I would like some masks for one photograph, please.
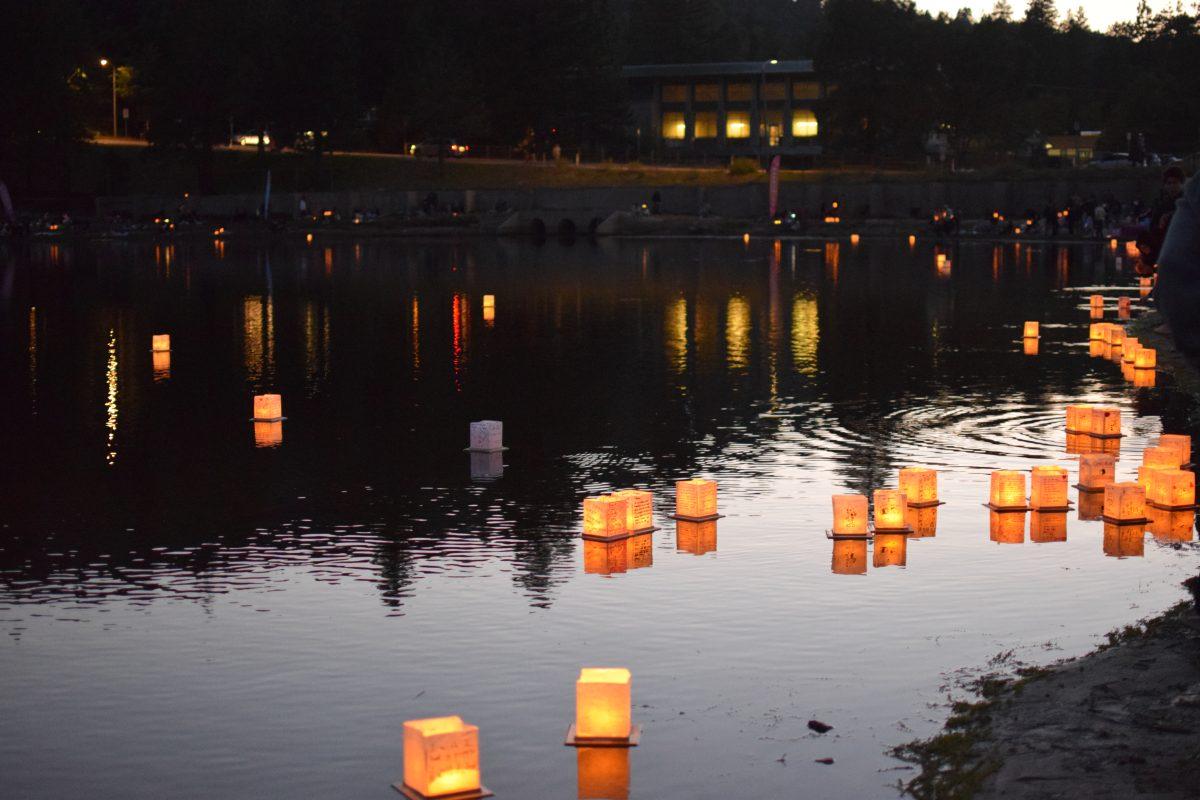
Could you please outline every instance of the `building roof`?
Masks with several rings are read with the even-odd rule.
[[[673,64],[631,65],[622,67],[622,76],[628,79],[637,78],[668,78],[724,76],[774,74],[810,74],[814,72],[812,60],[780,60],[775,63],[766,61],[728,62]]]

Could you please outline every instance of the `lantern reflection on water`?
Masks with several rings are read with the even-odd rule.
[[[253,421],[258,422],[277,422],[283,420],[281,409],[281,395],[277,394],[254,395],[253,402]]]
[[[938,510],[937,506],[920,507],[909,505],[906,514],[906,525],[912,529],[911,536],[919,538],[936,536]]]
[[[1068,509],[1068,474],[1065,468],[1055,465],[1039,465],[1032,468],[1030,500],[1029,506],[1035,510],[1052,510],[1059,511]]]
[[[1101,340],[1091,340],[1089,343],[1089,357],[1103,357],[1107,345]]]
[[[1153,284],[1151,278],[1147,277],[1139,278],[1139,296],[1143,298],[1147,297],[1151,292]]]
[[[1080,492],[1078,496],[1078,519],[1085,521],[1097,520],[1102,518],[1104,497],[1102,491],[1096,492]]]
[[[1191,461],[1191,437],[1188,435],[1172,434],[1161,434],[1158,446],[1176,450],[1178,453],[1176,460],[1179,466],[1187,464]]]
[[[627,524],[627,499],[609,495],[584,498],[583,504],[584,522],[583,533],[584,537],[595,537],[604,539],[623,538],[629,535]]]
[[[833,520],[833,535],[850,536],[866,536],[868,532],[868,502],[865,495],[832,495]]]
[[[907,555],[907,536],[903,534],[889,533],[877,534],[873,541],[873,567],[878,568],[893,566],[905,566]]]
[[[274,422],[261,422],[255,421],[253,424],[255,446],[259,448],[267,448],[276,447],[282,444],[283,435],[282,430],[282,422],[278,421]]]
[[[1021,513],[1001,513],[993,510],[989,514],[989,528],[991,541],[1001,544],[1019,544],[1024,542],[1025,522],[1025,515]]]
[[[1105,487],[1103,513],[1105,520],[1118,523],[1140,522],[1145,519],[1145,506],[1146,490],[1139,483],[1126,482],[1111,484]]]
[[[584,551],[583,564],[585,573],[607,575],[625,573],[628,568],[628,549],[624,540],[604,541],[587,539],[583,541]]]
[[[676,517],[683,520],[700,521],[714,519],[718,516],[717,493],[717,483],[713,480],[693,478],[676,482]]]
[[[1091,427],[1091,412],[1092,406],[1085,404],[1075,404],[1067,406],[1066,413],[1066,431],[1069,433],[1086,433],[1090,431]]]
[[[1144,553],[1144,546],[1145,524],[1122,525],[1106,521],[1104,525],[1103,540],[1103,551],[1106,556],[1115,557],[1142,557]]]
[[[1156,371],[1153,369],[1138,369],[1134,369],[1133,385],[1138,388],[1153,388],[1156,384]]]
[[[1090,319],[1102,319],[1104,315],[1104,311],[1103,307],[1094,306],[1089,309],[1089,315]]]
[[[1125,362],[1123,361],[1121,365],[1121,374],[1123,379],[1129,382],[1134,382],[1137,374],[1136,370],[1131,363]]]
[[[1193,528],[1195,521],[1195,512],[1191,510],[1181,510],[1177,511],[1152,507],[1148,507],[1146,513],[1149,520],[1149,528],[1151,533],[1157,540],[1167,542],[1184,542],[1191,541],[1193,537]]]
[[[613,492],[614,497],[626,499],[627,505],[627,531],[635,533],[653,530],[653,496],[650,491],[629,489]]]
[[[1029,356],[1034,356],[1039,355],[1039,347],[1040,339],[1036,338],[1023,338],[1023,354]]]
[[[152,352],[152,360],[153,378],[156,382],[168,379],[170,377],[171,357],[170,351]]]
[[[996,470],[991,473],[990,483],[989,506],[994,510],[1026,510],[1025,477],[1023,472],[1011,470]]]
[[[576,720],[568,734],[567,743],[583,745],[591,743],[632,746],[637,744],[636,727],[631,724],[631,674],[627,668],[582,668],[576,684]]]
[[[1105,342],[1112,346],[1123,345],[1125,337],[1125,331],[1124,327],[1114,324],[1109,324],[1105,329]]]
[[[1089,299],[1090,308],[1104,308],[1104,299],[1102,295],[1098,294],[1092,294]]]
[[[1037,543],[1062,542],[1067,540],[1067,512],[1055,512],[1035,511],[1030,514],[1030,523],[1029,536],[1031,541]]]
[[[472,480],[479,481],[493,481],[503,476],[503,452],[470,452],[469,457],[469,473]]]
[[[406,788],[416,792],[419,797],[437,797],[471,792],[473,797],[485,797],[491,794],[480,783],[478,728],[465,722],[457,716],[406,721],[404,725],[404,786],[395,786],[402,791]]]
[[[1086,453],[1080,455],[1079,480],[1079,486],[1085,490],[1102,490],[1105,486],[1114,482],[1115,478],[1115,458],[1112,454],[1098,453]]]
[[[874,522],[876,531],[883,530],[901,530],[905,528],[905,518],[906,502],[904,493],[897,490],[875,490],[874,495]]]
[[[676,522],[676,551],[685,552],[695,555],[701,555],[717,550],[717,521],[713,520],[702,522],[695,522],[680,520]]]
[[[1134,367],[1140,370],[1145,369],[1154,369],[1156,366],[1156,350],[1150,348],[1140,347],[1135,356]]]
[[[577,752],[578,796],[579,800],[628,800],[630,789],[630,768],[629,749],[621,747],[578,747]]]
[[[627,553],[626,559],[627,569],[632,570],[653,566],[653,537],[649,532],[631,536],[625,541]]]
[[[840,539],[833,541],[832,570],[833,574],[852,575],[866,574],[867,570],[867,541],[864,537],[856,539]]]
[[[929,468],[911,467],[900,468],[899,475],[899,490],[904,494],[908,507],[919,508],[938,505],[937,471]]]
[[[1122,359],[1123,363],[1127,363],[1132,365],[1135,361],[1136,354],[1140,348],[1139,339],[1132,337],[1126,337],[1122,350]]]

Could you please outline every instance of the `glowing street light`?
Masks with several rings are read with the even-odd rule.
[[[118,136],[117,121],[117,114],[116,75],[117,69],[115,63],[112,63],[106,58],[103,57],[99,59],[99,65],[103,68],[109,68],[111,63],[111,80],[112,90],[111,94],[112,100],[112,135],[114,138]]]

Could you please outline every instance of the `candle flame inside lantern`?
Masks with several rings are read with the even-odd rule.
[[[929,468],[907,467],[899,469],[899,489],[904,495],[909,505],[918,506],[924,504],[934,504],[938,502],[937,478],[937,471]]]
[[[1142,347],[1136,352],[1134,366],[1138,369],[1152,369],[1156,367],[1156,349]]]
[[[627,525],[627,499],[604,494],[603,496],[585,498],[583,503],[584,519],[584,534],[607,538],[623,536],[629,532]]]
[[[1024,508],[1026,503],[1025,486],[1025,473],[1012,470],[996,470],[991,473],[990,492],[990,504],[998,508]]]
[[[152,337],[152,352],[165,352],[170,351],[170,334],[154,334]]]
[[[627,739],[631,732],[631,674],[627,668],[582,668],[576,684],[576,736],[581,739]]]
[[[867,539],[850,539],[833,541],[832,570],[833,574],[852,575],[866,574],[867,570]]]
[[[254,395],[253,402],[253,419],[256,421],[277,421],[282,417],[281,404],[281,395],[277,394]]]
[[[1099,453],[1086,453],[1080,455],[1079,483],[1086,489],[1098,489],[1114,482],[1115,478],[1115,458],[1111,454]]]
[[[1023,328],[1023,338],[1037,338],[1040,334],[1039,330],[1040,326],[1038,321],[1025,321]]]
[[[907,505],[904,493],[897,490],[885,490],[874,491],[874,519],[876,529],[902,529],[905,525],[905,512]]]
[[[480,790],[478,727],[466,723],[458,716],[405,721],[404,725],[404,783],[423,796],[432,797]]]
[[[1045,509],[1058,509],[1065,508],[1068,504],[1068,477],[1066,468],[1054,465],[1034,466],[1032,471],[1030,505],[1034,510]]]
[[[695,478],[676,482],[676,516],[697,519],[715,516],[717,512],[717,483],[713,480]]]
[[[854,495],[833,495],[832,499],[834,516],[833,531],[834,535],[865,535],[868,531],[868,502],[865,495],[852,494]]]
[[[1145,518],[1145,507],[1146,489],[1137,483],[1127,482],[1111,484],[1105,487],[1104,504],[1103,513],[1106,518],[1120,522],[1139,520]]]

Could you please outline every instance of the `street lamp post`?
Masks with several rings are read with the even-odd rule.
[[[116,66],[114,62],[111,69],[111,84],[112,88],[111,92],[112,102],[112,135],[115,139],[118,135],[117,110],[116,75]],[[100,67],[104,68],[109,66],[109,61],[106,57],[99,60]]]
[[[758,131],[757,142],[758,158],[761,167],[763,160],[763,133],[765,118],[765,75],[767,66],[772,65],[776,65],[779,63],[777,59],[770,59],[763,62],[761,66],[758,96]]]

